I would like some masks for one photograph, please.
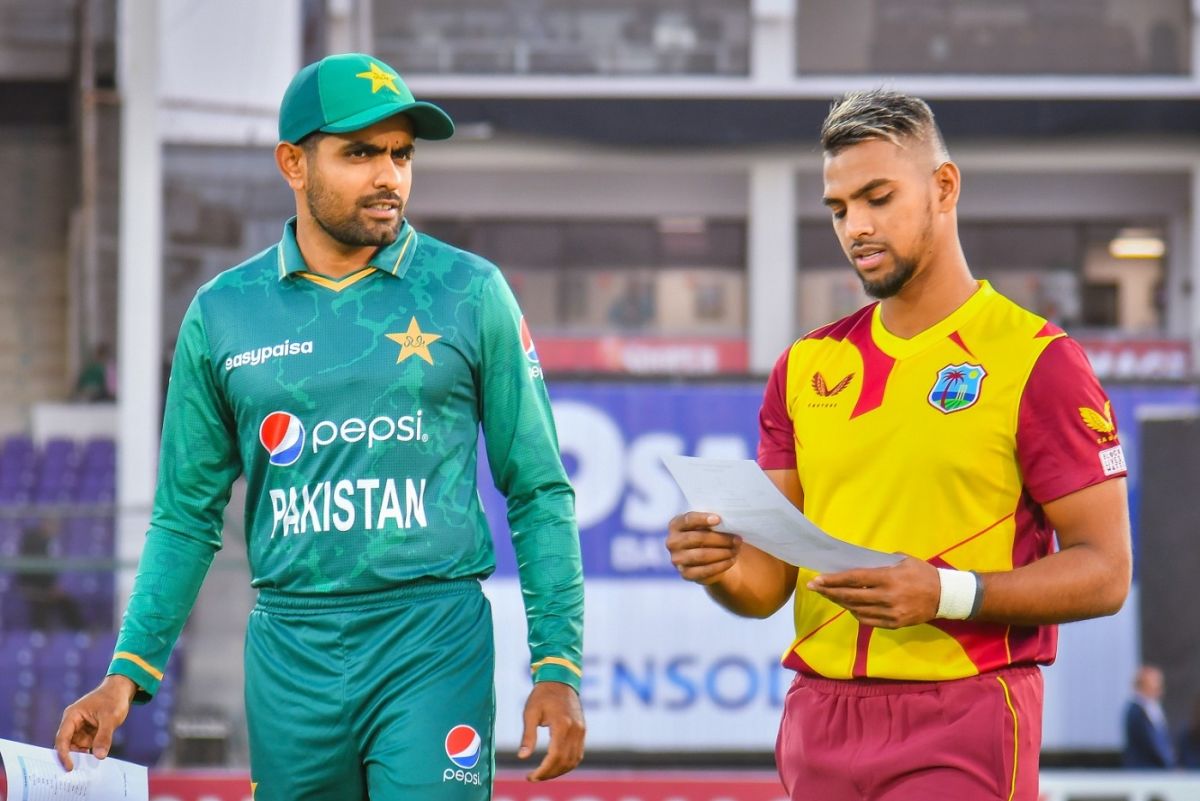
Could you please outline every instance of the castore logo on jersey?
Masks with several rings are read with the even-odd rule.
[[[826,398],[834,396],[845,390],[850,384],[854,377],[854,373],[850,373],[843,378],[831,387],[820,372],[815,372],[811,382],[814,391],[818,396]]]
[[[1098,445],[1116,440],[1117,436],[1115,422],[1112,414],[1111,401],[1107,401],[1102,413],[1086,406],[1078,408],[1081,418],[1087,427],[1100,435],[1097,441]]]

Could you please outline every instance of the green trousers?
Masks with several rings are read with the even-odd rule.
[[[494,769],[494,646],[490,605],[475,580],[423,582],[364,596],[300,597],[263,591],[249,619],[245,650],[245,692],[254,801],[484,801],[491,798]]]

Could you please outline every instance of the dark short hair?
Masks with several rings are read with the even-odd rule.
[[[329,134],[319,131],[314,131],[299,139],[295,144],[305,150],[306,154],[310,155],[314,152],[320,141]]]
[[[948,152],[932,111],[926,102],[914,96],[878,89],[848,93],[833,103],[821,129],[821,146],[827,154],[836,154],[844,148],[870,140],[882,140],[900,144],[905,140],[929,141],[943,157],[948,158]]]

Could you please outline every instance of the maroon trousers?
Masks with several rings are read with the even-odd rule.
[[[1037,801],[1043,690],[1042,675],[1037,667],[1018,667],[945,682],[905,682],[874,680],[829,680],[798,674],[788,693],[776,747],[776,761],[791,801]]]

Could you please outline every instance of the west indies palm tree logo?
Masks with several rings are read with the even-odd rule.
[[[933,407],[946,414],[963,410],[975,404],[979,399],[982,381],[988,372],[980,365],[963,363],[946,366],[939,371],[934,385],[928,397],[928,401]]]

